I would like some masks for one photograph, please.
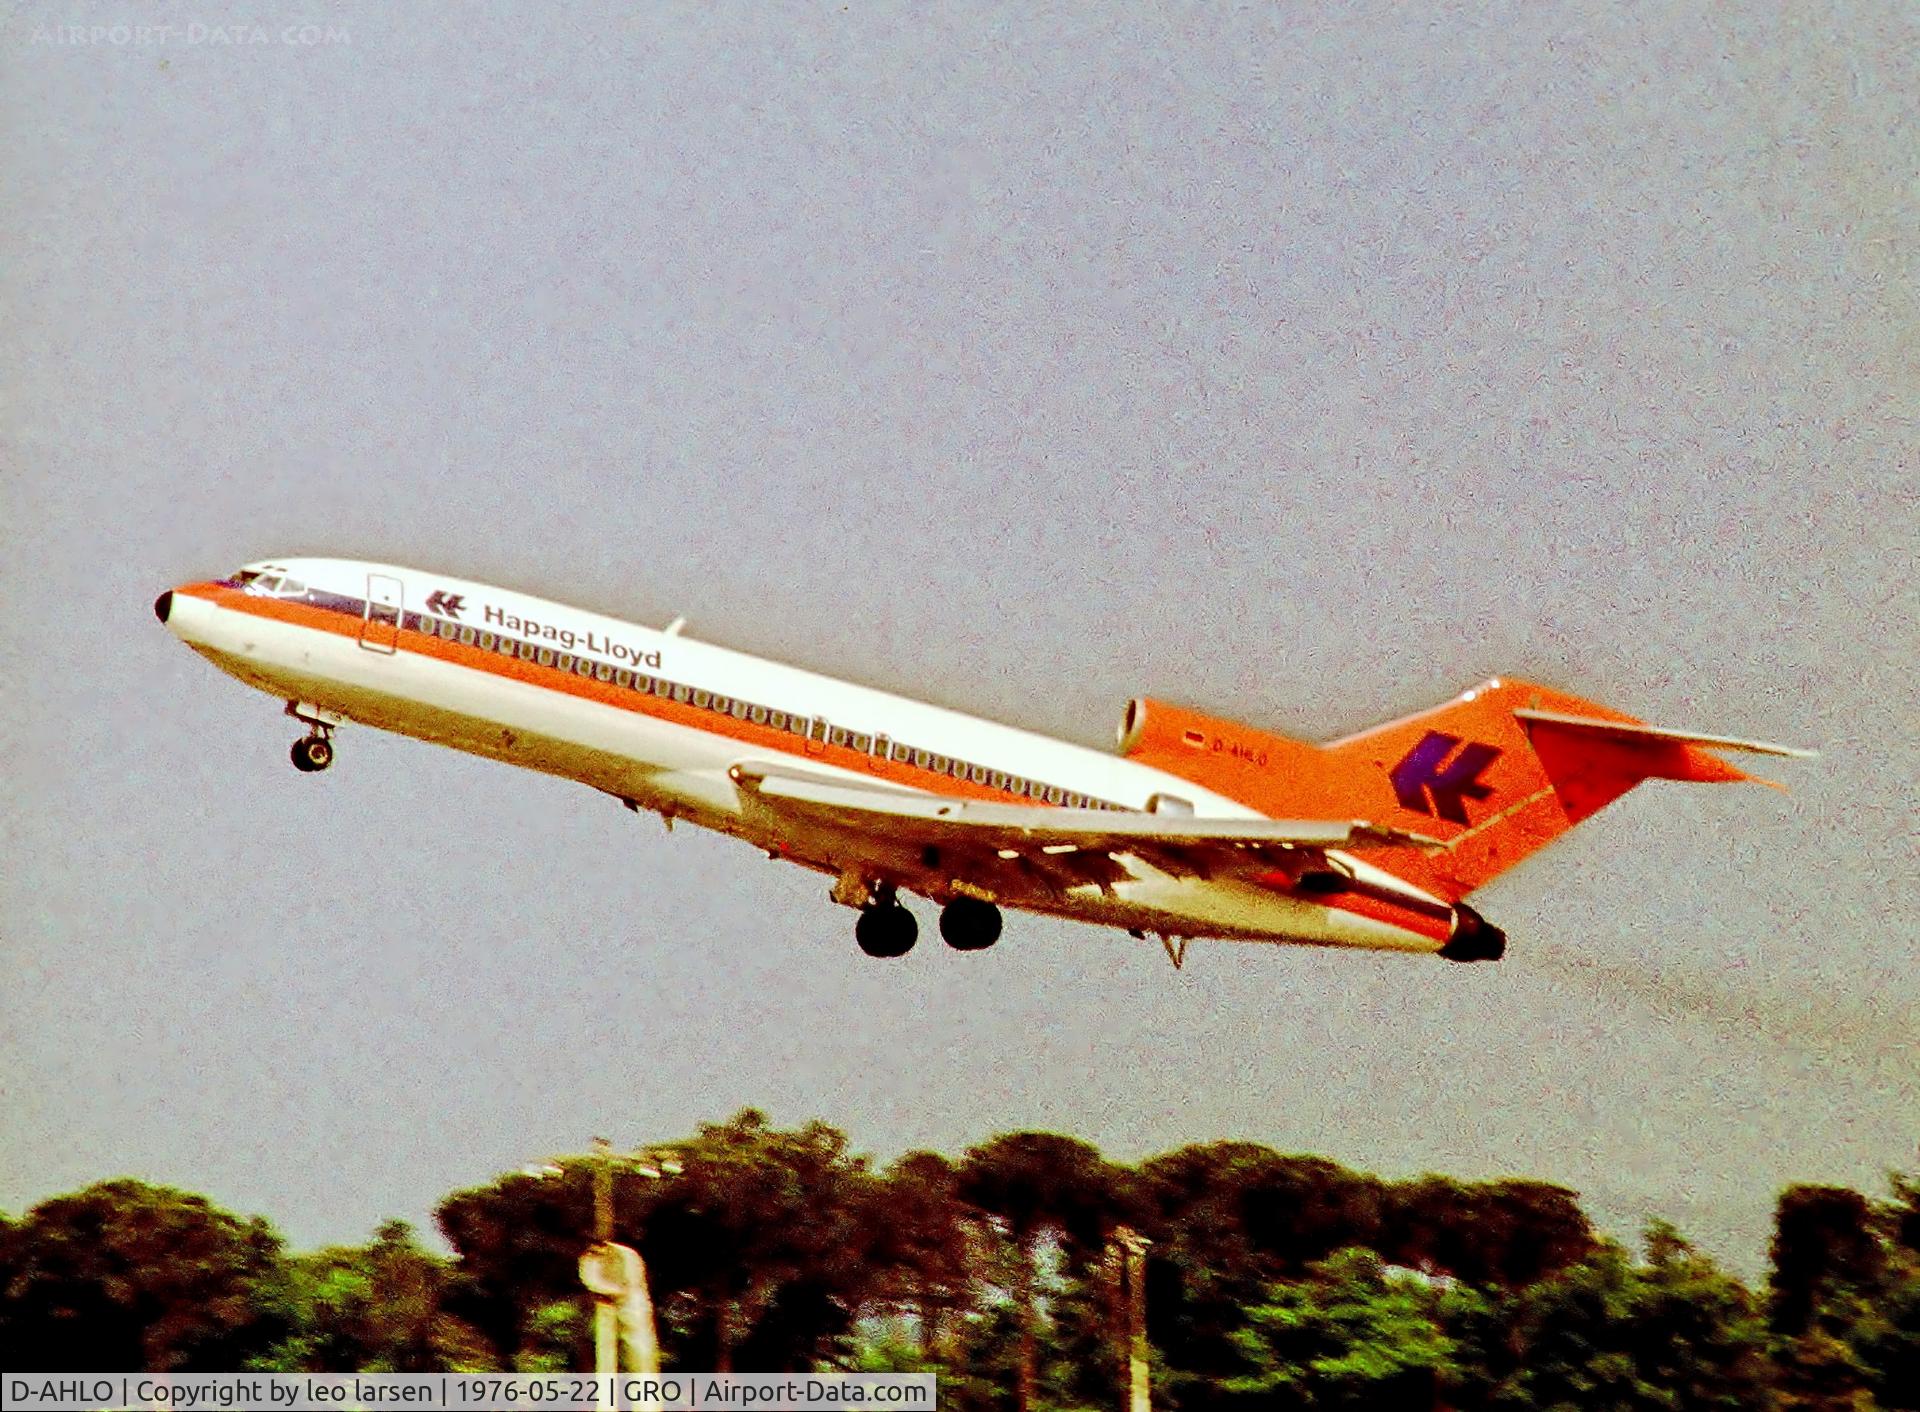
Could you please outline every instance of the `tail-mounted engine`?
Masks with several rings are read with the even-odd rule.
[[[1463,904],[1455,904],[1453,932],[1438,953],[1445,959],[1461,962],[1499,961],[1504,955],[1507,941],[1504,931],[1488,922],[1473,909]]]

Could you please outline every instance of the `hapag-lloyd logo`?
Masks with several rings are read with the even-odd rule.
[[[1494,791],[1480,781],[1480,777],[1502,753],[1500,748],[1473,741],[1453,755],[1462,738],[1431,730],[1389,771],[1389,780],[1402,807],[1461,824],[1469,823],[1464,800],[1485,801]]]
[[[570,651],[596,653],[636,665],[658,669],[662,664],[662,655],[659,649],[648,650],[600,636],[596,631],[577,632],[573,629],[521,617],[489,604],[484,607],[484,623],[533,640],[546,640]]]

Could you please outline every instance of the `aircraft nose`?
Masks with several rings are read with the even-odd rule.
[[[154,602],[154,611],[157,618],[162,624],[166,624],[169,618],[173,594],[171,589],[158,596]]]

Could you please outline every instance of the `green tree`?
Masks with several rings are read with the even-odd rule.
[[[1148,1206],[1147,1232],[1154,1240],[1148,1271],[1149,1332],[1170,1367],[1197,1373],[1225,1373],[1240,1365],[1231,1337],[1246,1306],[1263,1298],[1275,1281],[1297,1277],[1344,1246],[1376,1246],[1382,1234],[1386,1192],[1379,1180],[1317,1157],[1284,1156],[1263,1145],[1241,1142],[1195,1144],[1148,1160],[1140,1171]]]
[[[35,1206],[8,1234],[10,1268],[0,1298],[4,1314],[0,1364],[74,1370],[218,1371],[236,1369],[285,1338],[291,1327],[280,1241],[263,1219],[242,1220],[213,1206],[201,1196],[129,1179],[103,1182]]]
[[[417,1372],[477,1370],[495,1366],[488,1346],[477,1331],[442,1307],[452,1276],[446,1262],[421,1249],[406,1221],[384,1223],[369,1246],[336,1247],[288,1259],[288,1282],[295,1331],[289,1338],[255,1363],[260,1367],[306,1371],[374,1371]]]
[[[876,1299],[882,1304],[912,1314],[919,1331],[918,1361],[925,1362],[941,1357],[944,1332],[955,1316],[971,1307],[977,1295],[984,1256],[978,1213],[959,1198],[958,1174],[952,1161],[937,1153],[916,1150],[901,1157],[885,1172],[878,1198],[885,1216],[878,1226],[876,1247]]]
[[[1596,1238],[1574,1192],[1550,1183],[1519,1179],[1464,1184],[1443,1176],[1429,1175],[1390,1187],[1383,1253],[1394,1261],[1431,1273],[1443,1273],[1477,1286],[1495,1286],[1508,1291],[1522,1289],[1586,1259],[1596,1248]]]
[[[1841,1187],[1794,1185],[1784,1189],[1778,1201],[1771,1251],[1771,1322],[1775,1330],[1790,1337],[1808,1332],[1824,1303],[1873,1291],[1885,1255],[1876,1228],[1878,1223],[1869,1201],[1858,1192]]]
[[[1500,1405],[1579,1412],[1596,1407],[1628,1412],[1745,1412],[1768,1406],[1765,1325],[1752,1294],[1662,1224],[1649,1231],[1650,1264],[1637,1268],[1618,1247],[1604,1246],[1589,1260],[1531,1288],[1517,1298],[1513,1317],[1520,1358]]]
[[[1021,1412],[1034,1407],[1039,1367],[1038,1345],[1042,1246],[1052,1241],[1071,1270],[1085,1268],[1100,1256],[1112,1231],[1129,1216],[1135,1204],[1128,1173],[1107,1163],[1091,1144],[1050,1133],[1026,1132],[999,1136],[968,1151],[958,1170],[958,1191],[964,1199],[1001,1225],[1014,1257],[1012,1300],[1018,1343],[1015,1401]]]
[[[1353,1412],[1431,1412],[1447,1379],[1454,1355],[1454,1343],[1437,1322],[1435,1291],[1417,1279],[1389,1276],[1375,1252],[1352,1248],[1316,1266],[1303,1280],[1273,1285],[1266,1299],[1248,1310],[1245,1325],[1231,1336],[1244,1369],[1218,1381],[1219,1405],[1275,1412],[1349,1408]]]
[[[1892,1282],[1854,1332],[1854,1359],[1866,1387],[1871,1389],[1880,1407],[1890,1412],[1913,1412],[1920,1407],[1920,1271],[1908,1271]]]

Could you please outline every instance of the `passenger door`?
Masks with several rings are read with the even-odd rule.
[[[403,586],[400,580],[389,575],[369,574],[367,596],[360,641],[363,648],[385,654],[395,654],[403,610]]]

